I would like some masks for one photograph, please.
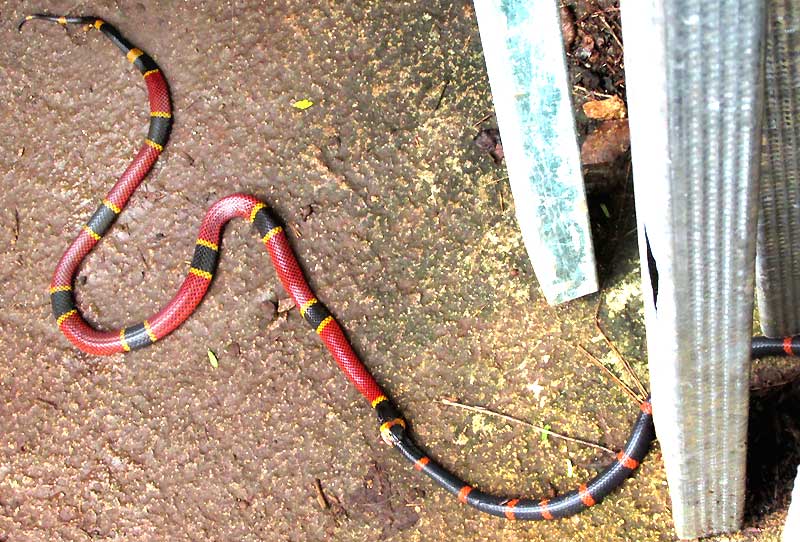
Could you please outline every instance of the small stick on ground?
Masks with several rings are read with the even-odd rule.
[[[450,79],[446,80],[441,91],[437,102],[433,110],[434,112],[438,111],[441,106],[447,90],[450,84]]]
[[[489,119],[493,114],[493,112],[489,112],[477,121],[472,124],[472,127],[476,127],[483,123],[485,121]]]
[[[49,406],[53,408],[59,409],[58,408],[58,406],[56,402],[48,399],[46,399],[39,397],[35,397],[35,401],[36,400]]]
[[[14,208],[14,230],[13,235],[12,244],[16,244],[19,238],[20,232],[20,218],[18,208]]]
[[[193,166],[195,162],[195,160],[189,153],[179,149],[176,151],[183,156],[187,161],[189,165],[189,166]]]
[[[603,336],[606,342],[613,352],[622,362],[625,369],[629,374],[633,380],[637,388],[644,398],[647,396],[647,392],[640,380],[629,363],[605,334],[598,324],[598,328]]]
[[[750,392],[758,392],[783,387],[792,384],[794,380],[789,380],[787,381],[783,381],[775,383],[758,386],[750,386]]]
[[[288,225],[294,234],[298,239],[302,238],[303,236],[297,224],[293,223],[289,223]]]
[[[590,90],[578,84],[572,86],[575,90],[579,90],[588,95],[595,96],[599,96],[607,98],[611,98],[615,95],[608,94],[593,90]]]
[[[317,500],[321,509],[326,510],[330,508],[330,505],[326,497],[322,488],[320,479],[316,478],[314,482]]]
[[[601,22],[608,30],[611,35],[617,43],[619,45],[620,49],[624,49],[621,41],[618,37],[615,32],[609,24],[602,13],[593,15],[594,17],[598,18]]]
[[[597,357],[592,354],[584,347],[579,345],[578,347],[594,364],[600,368],[628,395],[634,400],[637,405],[639,405],[644,401],[644,397],[640,397],[627,385],[600,361]]]
[[[138,253],[139,251],[140,258],[144,265],[145,269],[150,270],[150,267],[141,249],[142,248],[138,248]],[[188,260],[187,264],[191,264],[190,260],[189,262]]]
[[[509,179],[508,175],[503,177],[489,182],[488,182],[481,186],[487,187],[492,186],[493,186],[501,182]]]
[[[493,411],[483,407],[468,405],[446,399],[441,399],[440,402],[445,405],[457,407],[465,410],[499,418],[514,423],[520,424],[535,430],[543,434],[585,446],[590,447],[607,452],[611,454],[615,453],[613,450],[598,444],[567,436],[511,416]]]
[[[609,338],[601,326],[600,321],[599,312],[601,306],[599,302],[595,315],[595,326],[602,336],[608,346],[623,364],[626,371],[633,380],[642,397],[647,397],[648,394],[645,388],[629,363]]]
[[[488,305],[489,304],[485,303],[480,306],[473,312],[470,314],[470,318],[474,318],[478,316]]]
[[[781,375],[785,378],[779,382],[761,384],[751,383],[750,390],[752,392],[757,392],[791,385],[800,378],[800,373],[791,373],[788,375]]]

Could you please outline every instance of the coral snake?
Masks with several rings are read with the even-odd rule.
[[[168,139],[172,122],[171,98],[165,78],[152,58],[126,40],[112,25],[96,17],[61,17],[44,14],[27,15],[19,24],[19,30],[28,20],[39,19],[66,24],[84,24],[103,33],[143,75],[150,100],[150,123],[147,137],[135,157],[58,262],[50,286],[51,305],[59,329],[78,348],[90,354],[109,355],[145,347],[165,337],[183,323],[199,305],[208,289],[217,266],[222,229],[229,220],[239,217],[253,224],[266,247],[279,279],[298,307],[302,316],[317,333],[345,375],[376,411],[382,440],[396,448],[416,469],[427,475],[461,502],[491,515],[520,520],[550,520],[571,516],[598,503],[631,476],[645,456],[655,436],[649,397],[643,402],[626,444],[614,462],[588,482],[571,491],[550,499],[512,498],[491,495],[470,486],[425,454],[411,439],[406,421],[357,356],[336,320],[312,292],[293,253],[284,229],[265,204],[251,195],[233,194],[223,198],[210,207],[201,224],[189,272],[174,297],[156,314],[140,323],[115,331],[99,331],[85,321],[76,306],[73,291],[74,277],[82,261],[110,228],[134,192],[156,162]],[[773,339],[754,337],[752,351],[754,357],[770,355],[793,355],[800,350],[800,338]]]

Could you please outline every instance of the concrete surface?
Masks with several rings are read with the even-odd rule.
[[[471,144],[475,123],[492,110],[473,8],[469,2],[248,3],[120,2],[101,0],[90,7],[158,61],[172,86],[176,115],[173,136],[163,157],[118,222],[83,266],[77,286],[79,304],[90,320],[105,328],[139,322],[168,299],[185,274],[199,222],[209,203],[235,190],[264,196],[295,232],[290,237],[319,297],[339,317],[366,363],[404,409],[422,446],[483,490],[544,496],[569,490],[610,459],[599,451],[547,439],[521,426],[443,406],[442,397],[480,405],[616,448],[625,440],[636,408],[581,355],[579,344],[611,361],[593,324],[596,307],[618,346],[645,377],[638,268],[630,207],[612,208],[599,239],[604,292],[557,308],[547,306],[536,285],[515,221],[505,173]],[[543,524],[505,522],[465,508],[411,469],[380,441],[372,411],[349,385],[296,311],[276,315],[276,302],[286,297],[251,226],[235,222],[227,230],[219,271],[206,301],[184,327],[152,348],[101,360],[78,352],[60,335],[50,315],[47,288],[54,263],[138,147],[146,131],[147,111],[143,81],[118,52],[97,33],[39,23],[16,33],[15,20],[28,11],[83,12],[66,1],[0,4],[0,62],[4,137],[0,138],[0,361],[0,540],[298,540],[581,540],[673,540],[661,459],[657,446],[635,478],[598,507],[570,520]],[[756,529],[732,540],[779,540],[781,511]],[[316,478],[333,506],[325,511],[317,502]],[[290,105],[304,97],[316,104],[302,113]],[[207,348],[219,354],[217,370],[208,363]]]

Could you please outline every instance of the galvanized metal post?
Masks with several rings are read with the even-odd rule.
[[[766,46],[766,108],[760,196],[761,208],[759,219],[757,254],[757,289],[761,328],[765,335],[776,337],[800,334],[800,4],[795,0],[770,0]]]
[[[683,539],[739,529],[744,501],[750,346],[751,342],[759,161],[761,148],[762,72],[765,0],[621,0],[637,211],[654,416],[669,483],[676,533]]]
[[[556,304],[596,291],[598,287],[590,228],[566,66],[557,0],[476,0],[475,5],[484,53],[518,219],[526,247],[540,285],[548,302]]]

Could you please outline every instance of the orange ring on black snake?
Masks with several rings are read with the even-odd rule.
[[[202,222],[189,272],[175,295],[158,313],[138,324],[115,331],[98,331],[84,320],[75,303],[72,287],[79,264],[96,245],[125,207],[130,197],[155,163],[168,140],[172,119],[170,95],[167,84],[156,63],[145,53],[134,47],[111,25],[96,17],[60,17],[44,14],[25,16],[18,28],[28,20],[41,19],[63,24],[85,24],[97,29],[110,39],[143,74],[149,94],[151,117],[148,135],[138,153],[61,258],[55,270],[50,287],[51,304],[59,328],[70,341],[83,351],[98,355],[107,355],[145,347],[168,335],[188,318],[203,299],[215,272],[222,229],[229,220],[238,217],[253,223],[267,248],[279,279],[308,323],[314,328],[343,372],[376,411],[383,439],[398,449],[418,471],[422,471],[462,502],[493,515],[510,519],[546,520],[568,517],[598,503],[633,473],[646,455],[654,434],[649,398],[643,403],[626,445],[612,464],[590,481],[567,493],[552,499],[508,498],[490,495],[473,488],[431,459],[412,442],[403,417],[356,355],[338,323],[316,298],[305,279],[281,225],[271,214],[264,203],[250,195],[234,194],[221,199],[210,208]]]

